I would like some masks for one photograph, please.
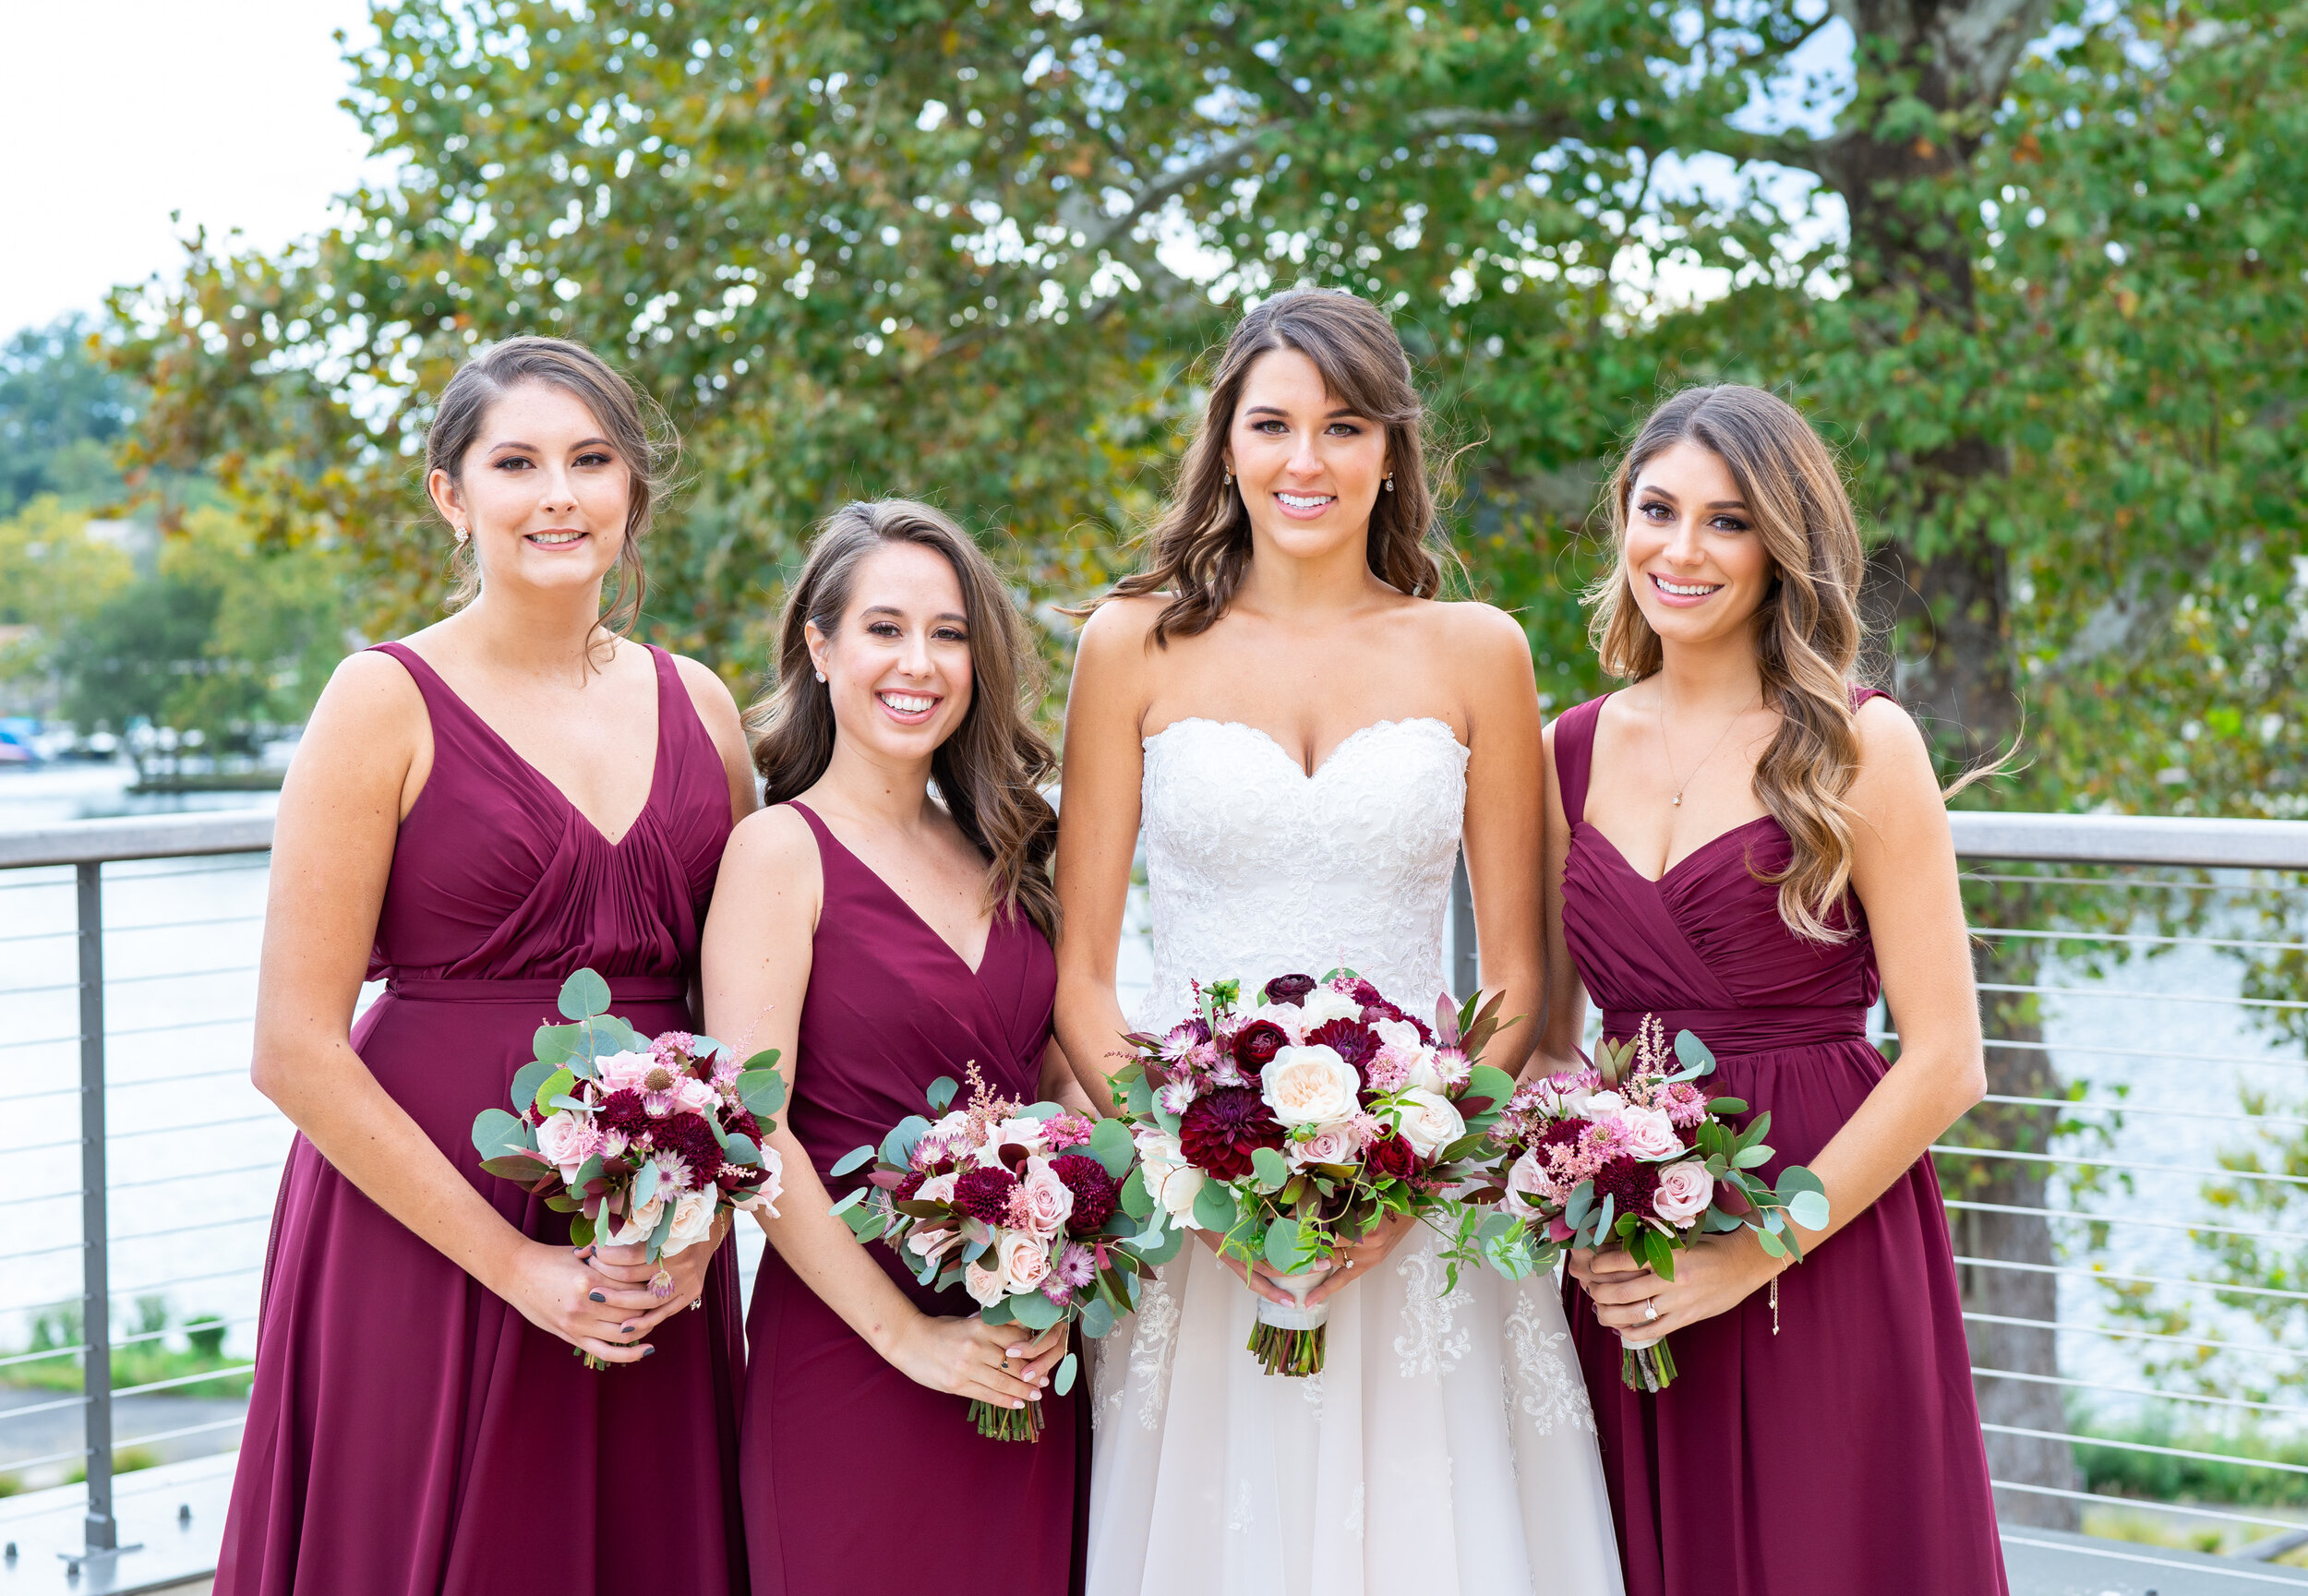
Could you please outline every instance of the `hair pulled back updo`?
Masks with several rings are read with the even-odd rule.
[[[832,760],[837,729],[828,688],[816,680],[806,632],[811,623],[827,638],[836,637],[854,600],[858,569],[869,554],[893,544],[909,544],[933,550],[952,567],[962,594],[972,673],[970,702],[961,721],[932,755],[932,774],[949,815],[988,862],[984,903],[991,914],[1021,913],[1054,942],[1060,916],[1049,868],[1057,835],[1056,811],[1038,787],[1057,770],[1053,751],[1031,723],[1027,705],[1039,700],[1040,664],[1007,587],[991,559],[958,525],[932,507],[902,498],[846,504],[823,522],[788,594],[780,624],[775,681],[747,712],[746,721],[767,805],[788,801],[819,781]]]
[[[1265,354],[1289,349],[1309,358],[1334,401],[1384,427],[1394,492],[1379,494],[1371,516],[1366,548],[1369,569],[1384,582],[1409,595],[1434,598],[1442,587],[1444,558],[1453,558],[1438,530],[1436,498],[1426,464],[1426,415],[1407,355],[1385,311],[1343,290],[1304,287],[1279,294],[1243,314],[1215,364],[1207,406],[1185,449],[1169,502],[1147,535],[1143,568],[1114,584],[1107,597],[1167,594],[1171,600],[1155,620],[1150,636],[1160,645],[1172,634],[1197,635],[1224,616],[1253,554],[1250,519],[1240,490],[1229,481],[1223,454],[1252,366]]]
[[[641,612],[647,590],[642,543],[650,528],[655,503],[667,491],[679,453],[679,438],[659,408],[588,347],[565,339],[523,335],[498,342],[460,366],[440,394],[427,437],[426,473],[438,469],[460,483],[465,457],[477,440],[488,409],[501,395],[524,383],[542,383],[559,389],[584,403],[631,474],[630,504],[601,625],[618,636],[627,635]],[[451,553],[453,585],[445,607],[459,609],[480,592],[482,572],[471,541],[459,541]]]

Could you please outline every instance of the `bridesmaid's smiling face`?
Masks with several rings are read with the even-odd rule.
[[[1348,410],[1328,392],[1319,370],[1309,357],[1296,350],[1270,350],[1250,365],[1229,434],[1225,458],[1250,519],[1256,546],[1270,546],[1292,558],[1323,558],[1348,546],[1361,560],[1372,514],[1388,469],[1386,428]]]
[[[621,549],[631,496],[631,472],[586,403],[551,383],[516,384],[490,403],[455,478],[436,468],[427,483],[437,505],[451,523],[468,530],[487,586],[598,587]]]
[[[1773,570],[1750,512],[1728,467],[1719,454],[1687,440],[1661,450],[1641,467],[1630,491],[1623,551],[1625,575],[1644,618],[1664,641],[1690,644],[1712,642],[1742,631],[1768,594]]]
[[[856,566],[848,603],[832,638],[811,623],[806,633],[815,668],[824,676],[839,737],[888,759],[925,762],[961,723],[970,704],[973,678],[970,639],[961,582],[944,557],[932,548],[907,542],[887,542],[865,556]]]

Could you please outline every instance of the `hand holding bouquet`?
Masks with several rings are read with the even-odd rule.
[[[1749,1229],[1770,1256],[1802,1255],[1790,1222],[1813,1230],[1826,1226],[1830,1212],[1822,1185],[1809,1169],[1793,1165],[1782,1170],[1776,1189],[1749,1171],[1770,1160],[1768,1110],[1742,1131],[1727,1122],[1749,1106],[1734,1097],[1708,1098],[1695,1083],[1713,1072],[1716,1061],[1693,1033],[1679,1032],[1670,1061],[1659,1021],[1649,1017],[1632,1041],[1601,1044],[1595,1068],[1550,1075],[1517,1089],[1489,1135],[1506,1152],[1496,1196],[1529,1236],[1524,1267],[1550,1266],[1560,1251],[1619,1245],[1665,1281],[1674,1279],[1674,1255],[1703,1234]],[[1649,1341],[1623,1338],[1622,1376],[1629,1387],[1656,1392],[1673,1381],[1676,1368],[1664,1337]]]
[[[715,1039],[675,1031],[647,1039],[607,1013],[609,988],[597,973],[583,968],[563,984],[558,1007],[571,1024],[540,1026],[535,1037],[535,1060],[517,1072],[511,1090],[513,1111],[484,1110],[475,1122],[472,1137],[487,1172],[521,1182],[556,1211],[574,1214],[570,1232],[574,1244],[643,1245],[655,1263],[711,1236],[721,1212],[775,1203],[782,1189],[780,1155],[764,1145],[786,1090],[772,1050],[741,1063]],[[660,1300],[671,1296],[672,1277],[661,1267],[649,1288]]]
[[[1137,1057],[1113,1077],[1143,1160],[1143,1199],[1157,1231],[1164,1221],[1217,1233],[1223,1255],[1270,1268],[1297,1306],[1261,1300],[1250,1347],[1269,1373],[1303,1376],[1322,1369],[1328,1304],[1305,1302],[1332,1257],[1396,1214],[1430,1221],[1457,1209],[1449,1190],[1478,1174],[1486,1133],[1513,1087],[1510,1076],[1476,1061],[1496,1030],[1498,998],[1455,1008],[1443,997],[1432,1029],[1351,971],[1339,970],[1318,982],[1305,974],[1275,978],[1247,1009],[1233,979],[1197,987],[1198,1013],[1163,1037],[1127,1036]],[[1451,1253],[1451,1286],[1463,1254]]]
[[[966,1109],[951,1109],[957,1084],[943,1076],[930,1086],[927,1105],[938,1120],[908,1115],[876,1147],[860,1146],[832,1167],[837,1176],[873,1162],[868,1186],[852,1192],[833,1208],[862,1242],[879,1239],[896,1251],[920,1284],[941,1290],[963,1285],[987,1324],[1015,1323],[1036,1332],[1076,1322],[1087,1337],[1100,1338],[1137,1304],[1140,1278],[1169,1254],[1156,1246],[1137,1250],[1137,1227],[1119,1210],[1124,1184],[1136,1180],[1136,1156],[1125,1126],[1115,1121],[1093,1122],[1050,1102],[1025,1103],[994,1095],[972,1063],[968,1072],[972,1092]],[[1010,1410],[973,1399],[968,1411],[982,1436],[1036,1441],[1043,1426],[1038,1403]],[[1079,1365],[1070,1350],[1054,1372],[1053,1386],[1061,1396],[1070,1390]]]

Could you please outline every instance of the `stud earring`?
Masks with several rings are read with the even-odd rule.
[[[461,545],[465,543],[469,540],[470,534],[468,529],[461,524],[455,527],[455,541]]]
[[[1385,491],[1390,493],[1395,491],[1392,474],[1388,473],[1384,477],[1382,486]]]
[[[820,683],[824,683],[827,679],[825,675],[821,669],[814,672],[815,680]]]

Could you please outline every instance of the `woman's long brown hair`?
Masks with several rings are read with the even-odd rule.
[[[1060,915],[1049,867],[1058,834],[1055,810],[1038,786],[1056,772],[1054,753],[1031,723],[1027,706],[1039,699],[1040,662],[1004,583],[990,558],[954,522],[929,506],[901,498],[847,504],[823,522],[783,609],[775,681],[747,712],[746,721],[767,805],[788,801],[816,783],[830,763],[837,730],[827,688],[816,680],[805,630],[812,623],[829,639],[837,634],[852,603],[857,568],[875,548],[904,542],[934,550],[952,566],[962,592],[972,672],[970,703],[960,723],[932,755],[932,778],[950,816],[987,861],[984,904],[989,912],[1005,917],[1020,912],[1054,942]]]
[[[1384,427],[1393,491],[1380,493],[1370,518],[1365,552],[1370,569],[1382,582],[1412,596],[1434,598],[1441,589],[1445,558],[1456,559],[1438,531],[1435,493],[1428,475],[1424,438],[1426,417],[1408,358],[1387,314],[1365,300],[1340,290],[1297,288],[1279,294],[1246,311],[1231,334],[1212,375],[1208,404],[1186,448],[1170,500],[1148,535],[1143,568],[1117,582],[1106,597],[1168,595],[1149,636],[1161,646],[1172,633],[1192,636],[1207,630],[1226,612],[1253,554],[1251,525],[1241,493],[1229,480],[1223,453],[1252,365],[1270,351],[1293,350],[1314,362],[1332,400]]]
[[[1677,443],[1692,442],[1721,458],[1737,486],[1773,570],[1770,589],[1752,618],[1753,640],[1765,702],[1776,712],[1780,726],[1754,771],[1753,790],[1790,839],[1793,854],[1785,871],[1760,878],[1778,884],[1780,918],[1796,934],[1818,941],[1839,941],[1850,933],[1841,909],[1850,882],[1853,812],[1845,797],[1858,770],[1860,750],[1852,694],[1864,633],[1857,603],[1866,561],[1860,532],[1833,456],[1799,411],[1760,388],[1731,384],[1688,389],[1653,412],[1618,463],[1605,491],[1617,560],[1585,594],[1594,610],[1590,629],[1605,672],[1634,682],[1661,669],[1664,649],[1629,587],[1623,550],[1632,488],[1645,463]]]

